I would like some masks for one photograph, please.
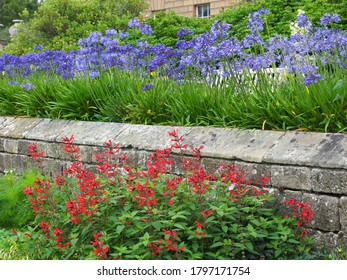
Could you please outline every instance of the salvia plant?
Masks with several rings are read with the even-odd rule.
[[[81,160],[80,148],[73,143],[73,136],[63,138],[64,149],[71,157],[71,163],[62,173],[52,177],[38,176],[34,184],[24,187],[24,191],[31,206],[35,219],[26,232],[13,229],[12,241],[23,257],[33,259],[215,259],[296,259],[309,258],[315,247],[307,228],[314,214],[310,209],[309,204],[291,199],[285,201],[286,214],[279,213],[276,209],[276,201],[266,188],[269,177],[259,178],[258,187],[253,186],[247,179],[247,174],[233,165],[222,164],[214,173],[207,172],[201,162],[201,151],[204,147],[188,148],[177,130],[169,132],[172,141],[169,147],[156,150],[147,159],[145,168],[129,167],[126,154],[121,154],[119,145],[115,144],[110,140],[105,143],[105,151],[94,154],[98,165],[94,170],[85,168]],[[30,147],[30,156],[36,161],[40,162],[44,154],[38,150],[34,142]],[[174,175],[173,170],[180,165],[184,173]],[[181,155],[181,160],[177,160],[177,153]]]

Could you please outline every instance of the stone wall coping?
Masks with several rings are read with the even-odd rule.
[[[129,148],[152,151],[170,146],[169,131],[177,130],[189,147],[198,147],[203,144],[202,156],[230,160],[239,160],[252,163],[263,163],[339,169],[347,169],[347,134],[294,131],[245,130],[230,128],[198,127],[163,126],[141,125],[99,122],[57,120],[38,118],[26,118],[1,116],[0,121],[0,137],[7,138],[40,141],[61,142],[61,137],[74,135],[74,144],[86,145],[103,146],[105,141],[111,139],[115,144],[119,143],[122,148]]]

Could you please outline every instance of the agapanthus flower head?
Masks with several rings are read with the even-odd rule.
[[[187,36],[192,36],[194,35],[194,31],[193,33],[192,29],[180,28],[182,29],[179,29],[177,33],[177,37],[180,39]]]
[[[152,89],[154,87],[153,84],[150,83],[145,85],[142,87],[143,92],[144,91],[146,91]]]
[[[110,29],[106,30],[106,34],[105,32],[106,36],[110,37],[113,36],[114,36],[118,34],[117,30],[113,29]]]
[[[39,44],[40,45],[36,45],[34,48],[34,51],[39,51],[44,49],[43,45]]]
[[[340,17],[336,14],[332,15],[327,13],[326,14],[325,13],[321,19],[320,18],[320,22],[323,26],[327,27],[326,26],[332,23],[336,23],[340,22]]]
[[[313,83],[315,83],[322,79],[323,77],[318,73],[310,73],[309,75],[305,76],[304,80],[304,84],[307,86]]]
[[[227,22],[222,22],[218,20],[216,20],[213,24],[211,28],[211,32],[217,32],[217,31],[222,34],[227,36],[228,34],[229,28],[230,30],[230,24],[226,23]]]
[[[24,88],[28,91],[29,91],[36,88],[36,86],[29,82],[25,83],[23,82],[20,86],[20,88]]]
[[[264,23],[262,19],[262,16],[270,13],[268,9],[262,8],[261,9],[257,11],[250,14],[249,17],[248,23],[247,25],[250,30],[251,30],[252,34],[256,33],[263,30],[263,27]]]
[[[139,29],[142,35],[146,35],[149,36],[153,35],[153,31],[150,25],[146,24],[144,25],[140,25]]]
[[[149,46],[147,41],[145,40],[140,40],[136,42],[137,47],[141,48],[142,49],[143,49]]]
[[[18,81],[14,80],[12,80],[8,82],[8,85],[17,85],[18,83]]]
[[[91,79],[94,79],[100,76],[100,72],[98,71],[92,71],[92,73],[91,71],[89,75]]]
[[[121,31],[123,32],[120,32],[119,37],[120,35],[120,39],[128,38],[129,37],[129,33],[125,31]]]
[[[128,23],[128,27],[131,28],[139,28],[141,27],[141,23],[140,23],[139,19],[133,18],[134,19],[130,19],[130,21]]]
[[[91,32],[88,38],[87,39],[87,44],[88,46],[92,46],[95,45],[99,43],[99,40],[102,36],[103,35],[99,32]]]
[[[310,25],[309,19],[308,18],[305,14],[301,13],[297,16],[296,22],[297,20],[298,27],[302,28],[307,27]]]

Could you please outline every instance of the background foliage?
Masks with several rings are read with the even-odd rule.
[[[148,6],[144,0],[122,0],[118,1],[106,0],[45,0],[39,7],[33,18],[21,25],[18,34],[6,48],[3,52],[15,54],[22,54],[31,52],[36,45],[41,44],[47,49],[62,50],[68,50],[77,49],[77,43],[80,38],[87,37],[90,32],[97,30],[103,32],[110,28],[124,29],[130,19],[137,16]]]
[[[209,19],[188,18],[178,15],[172,11],[166,14],[162,12],[153,17],[145,19],[139,15],[147,6],[147,2],[143,0],[122,0],[118,1],[106,0],[47,0],[40,4],[37,12],[33,13],[37,7],[37,0],[31,0],[21,1],[17,0],[0,0],[0,18],[5,24],[9,24],[9,18],[19,16],[26,21],[21,27],[18,35],[2,52],[18,55],[31,52],[36,45],[41,44],[47,49],[73,50],[77,48],[78,39],[87,37],[91,31],[105,32],[109,28],[120,30],[126,29],[129,19],[138,16],[152,26],[154,33],[148,41],[153,45],[158,43],[173,46],[177,43],[177,32],[181,27],[190,28],[198,35],[210,29],[213,22],[217,19],[231,24],[230,35],[241,39],[250,32],[247,27],[248,14],[264,7],[271,11],[265,18],[267,26],[262,35],[266,38],[277,34],[290,35],[290,24],[295,21],[298,9],[303,9],[314,24],[319,25],[319,19],[326,13],[336,13],[340,15],[341,21],[338,28],[347,29],[347,0],[341,0],[262,0],[249,2],[244,1],[224,10],[218,15]],[[20,13],[24,8],[28,9],[24,13]],[[21,6],[16,5],[21,2]],[[11,13],[7,12],[10,8]]]
[[[37,0],[0,0],[0,23],[4,25],[4,26],[8,26],[12,25],[12,20],[16,19],[21,18],[20,13],[22,13],[24,9],[25,10],[31,15],[37,10],[39,4]]]

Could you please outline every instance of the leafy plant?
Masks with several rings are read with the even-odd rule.
[[[30,237],[25,243],[28,257],[38,259],[191,259],[288,259],[307,258],[313,246],[311,238],[307,236],[308,230],[302,227],[308,224],[313,214],[308,205],[291,199],[285,202],[290,209],[288,216],[284,217],[276,211],[275,199],[265,188],[268,178],[259,179],[258,187],[252,187],[245,174],[235,166],[222,164],[214,174],[208,174],[201,164],[201,147],[191,149],[190,157],[184,157],[181,163],[173,163],[173,151],[182,155],[190,152],[176,130],[169,133],[172,139],[170,148],[155,151],[146,161],[146,170],[128,167],[126,154],[121,156],[119,146],[113,144],[110,140],[105,143],[107,151],[95,154],[98,164],[95,173],[83,167],[79,148],[73,144],[73,137],[63,137],[64,150],[71,155],[72,163],[65,171],[63,175],[56,175],[55,181],[48,178],[37,178],[34,184],[24,189],[36,218],[29,233]],[[42,155],[34,144],[30,146],[32,158],[39,160]],[[173,168],[179,164],[184,171],[183,175],[171,175],[167,173]]]
[[[34,182],[38,174],[38,171],[28,171],[23,174],[19,176],[13,171],[7,171],[5,175],[0,177],[0,227],[5,228],[21,228],[27,225],[34,217],[32,213],[30,208],[30,204],[25,198],[23,191],[23,186],[30,185]]]

